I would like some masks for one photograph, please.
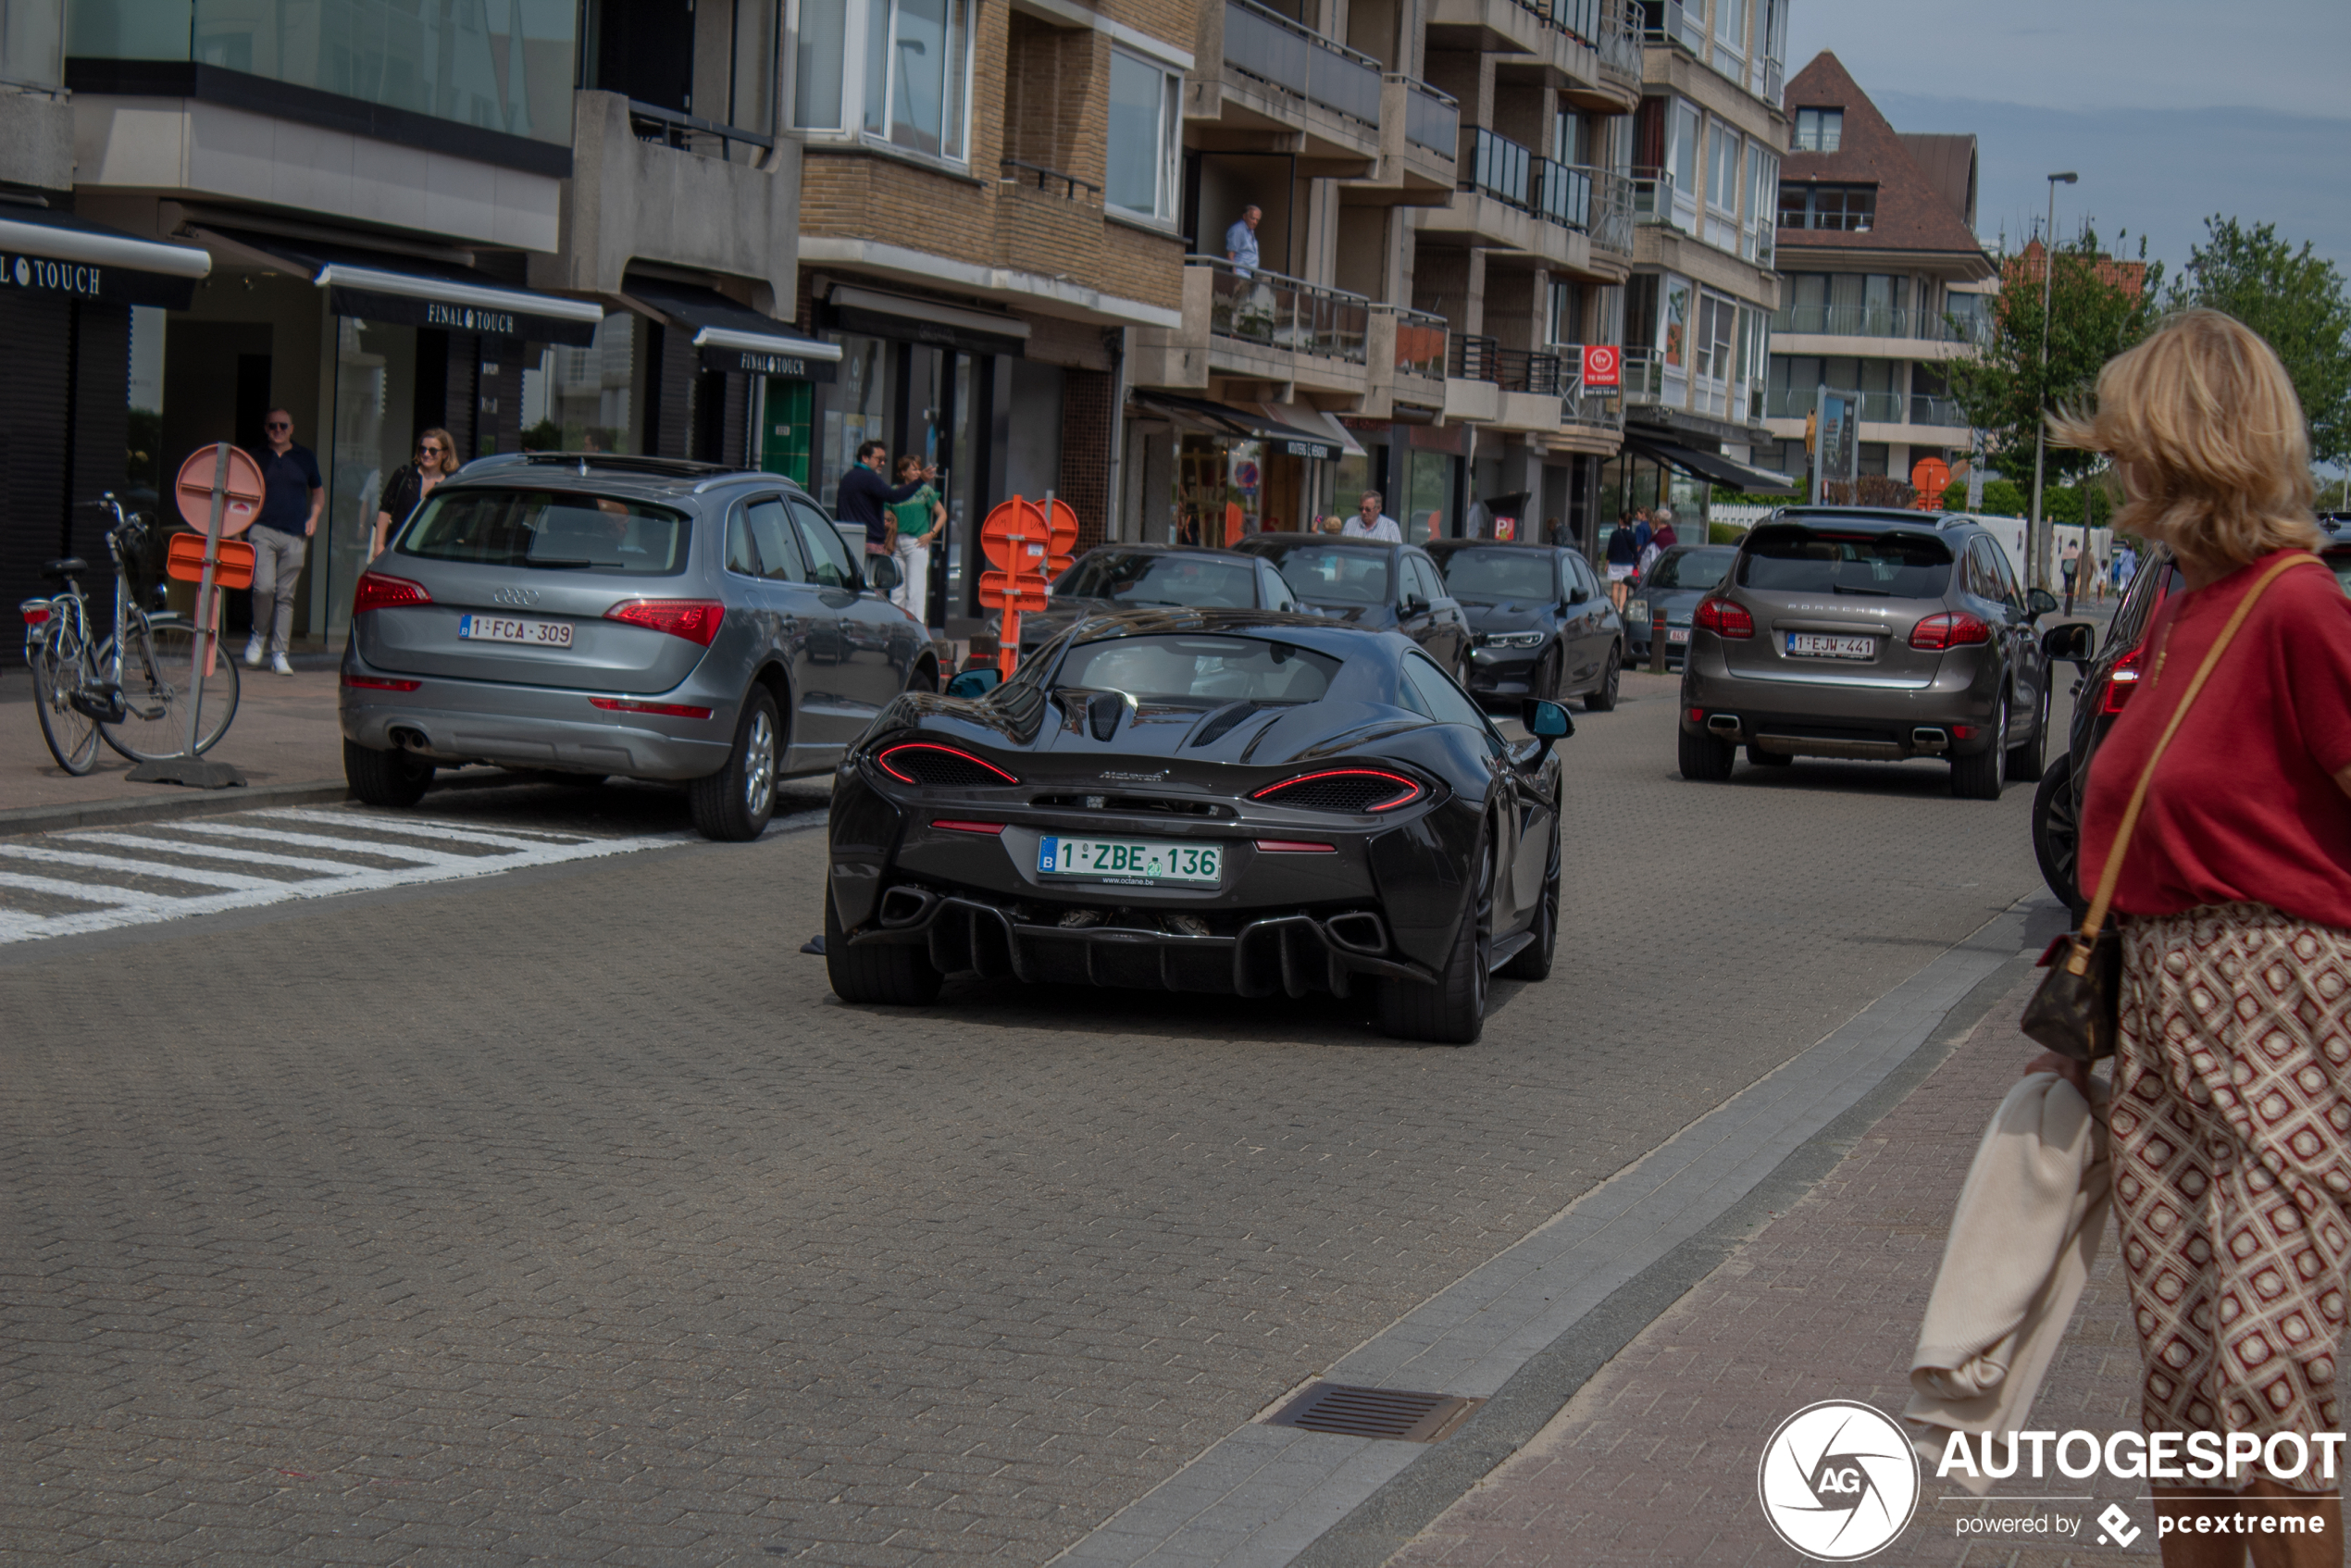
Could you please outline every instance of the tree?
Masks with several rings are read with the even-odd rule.
[[[2183,275],[2174,283],[2167,303],[2173,309],[2200,305],[2227,313],[2262,336],[2281,357],[2304,406],[2314,459],[2337,464],[2351,456],[2351,301],[2346,301],[2343,279],[2332,262],[2316,255],[2308,241],[2296,249],[2278,237],[2271,223],[2246,228],[2234,218],[2208,217],[2206,243],[2193,248]]]
[[[1992,339],[1979,357],[1953,361],[1947,367],[1951,391],[1972,425],[1985,432],[1988,466],[2005,474],[2031,474],[2036,436],[2047,413],[2070,404],[2085,402],[2106,362],[2142,340],[2154,325],[2162,264],[2147,263],[2142,283],[2136,264],[2115,265],[2100,249],[2096,232],[2086,226],[2075,240],[2058,246],[2051,256],[2048,364],[2042,366],[2043,280],[2037,272],[2011,262],[1994,312]],[[2046,454],[2046,477],[2053,485],[2088,473],[2105,462],[2099,454],[2050,445]]]

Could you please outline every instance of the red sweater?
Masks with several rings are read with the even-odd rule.
[[[2118,912],[2156,916],[2233,901],[2258,902],[2311,924],[2351,930],[2351,802],[2332,776],[2351,764],[2351,600],[2323,566],[2294,566],[2271,584],[2219,663],[2156,770],[2113,901]],[[2128,800],[2157,740],[2221,628],[2271,555],[2206,588],[2171,596],[2148,629],[2140,687],[2095,755],[2084,803],[2079,875],[2085,898],[2096,889]]]

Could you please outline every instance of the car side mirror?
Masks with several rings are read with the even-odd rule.
[[[2026,604],[2031,615],[2035,617],[2054,613],[2059,609],[2059,601],[2046,589],[2034,588],[2029,591],[2026,596]]]
[[[1527,699],[1522,704],[1521,716],[1523,725],[1534,739],[1531,751],[1523,765],[1533,765],[1539,763],[1557,740],[1574,736],[1574,720],[1565,705],[1558,702],[1540,699]]]
[[[865,558],[866,585],[877,591],[886,593],[893,591],[902,584],[903,579],[895,557],[885,554],[867,554]]]
[[[1405,613],[1409,615],[1425,614],[1430,608],[1430,602],[1424,597],[1416,593],[1406,595],[1402,607]]]
[[[963,671],[952,678],[945,689],[945,694],[950,697],[969,700],[982,697],[1001,684],[1001,677],[998,668],[991,665]]]
[[[2050,628],[2043,636],[2042,644],[2045,654],[2052,661],[2069,661],[2080,665],[2087,665],[2095,657],[2095,635],[2092,626],[2080,622],[2072,622]]]

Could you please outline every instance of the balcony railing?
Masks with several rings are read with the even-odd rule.
[[[1913,393],[1909,400],[1909,423],[1915,425],[1967,428],[1971,422],[1957,401],[1949,397]]]
[[[1529,209],[1529,180],[1535,156],[1526,147],[1481,127],[1471,126],[1464,131],[1464,149],[1460,158],[1460,188],[1486,194],[1521,209]]]
[[[1396,373],[1441,381],[1447,375],[1449,324],[1442,317],[1400,306],[1376,304],[1372,308],[1396,317],[1394,367]]]
[[[1604,0],[1598,35],[1592,40],[1598,50],[1600,67],[1611,73],[1637,83],[1643,69],[1642,51],[1645,19],[1639,13],[1636,0]]]
[[[1643,36],[1647,42],[1678,45],[1701,57],[1706,56],[1708,46],[1702,8],[1695,5],[1686,5],[1684,0],[1638,0],[1644,12]]]
[[[1334,111],[1371,127],[1378,124],[1382,71],[1378,62],[1249,0],[1225,0],[1224,59],[1232,68],[1285,93]]]
[[[1451,339],[1448,374],[1452,378],[1493,382],[1500,380],[1498,341],[1492,337],[1454,334]]]
[[[1622,355],[1622,378],[1624,401],[1630,404],[1658,404],[1663,400],[1664,367],[1662,356],[1657,349],[1646,347],[1626,347]]]
[[[1814,411],[1818,395],[1817,386],[1768,388],[1763,398],[1764,417],[1801,420]],[[1907,394],[1890,392],[1867,392],[1860,393],[1860,419],[1876,423],[1899,424],[1905,422]],[[1935,403],[1948,400],[1922,398],[1918,402]],[[1965,424],[1963,417],[1954,422]]]
[[[1391,75],[1387,80],[1400,81],[1405,88],[1405,137],[1407,142],[1446,156],[1457,156],[1460,143],[1459,105],[1455,99],[1424,83],[1406,76]]]
[[[1371,301],[1364,296],[1329,289],[1260,268],[1246,273],[1223,258],[1191,255],[1186,265],[1213,269],[1210,329],[1213,334],[1283,350],[1363,365],[1366,359],[1366,339]]]
[[[1636,222],[1671,225],[1686,232],[1695,232],[1697,226],[1697,192],[1680,190],[1671,170],[1636,166],[1631,171],[1632,206]]]
[[[1598,168],[1587,168],[1581,170],[1588,179],[1590,193],[1587,230],[1595,246],[1628,255],[1632,253],[1634,222],[1633,187],[1631,181],[1617,171]]]
[[[1567,425],[1595,426],[1620,429],[1623,422],[1624,399],[1621,389],[1586,389],[1571,379],[1562,385],[1561,424]]]
[[[1000,177],[1004,183],[1034,188],[1070,201],[1100,205],[1102,187],[1051,168],[1010,157],[1001,157],[1000,161]]]
[[[1558,396],[1562,389],[1561,360],[1556,354],[1502,349],[1495,353],[1496,379],[1505,391]]]
[[[733,161],[735,147],[743,147],[746,160],[775,145],[773,136],[701,118],[659,106],[630,100],[628,108],[631,131],[640,141]]]
[[[1459,179],[1461,190],[1474,191],[1561,226],[1586,232],[1593,232],[1596,182],[1610,181],[1604,195],[1603,218],[1619,222],[1623,231],[1615,249],[1630,253],[1629,199],[1623,194],[1621,180],[1605,171],[1557,163],[1483,127],[1465,127]]]
[[[1982,342],[1985,334],[1981,321],[1951,317],[1938,312],[1916,310],[1906,305],[1784,305],[1772,318],[1774,332],[1915,340],[1935,342]]]
[[[1588,231],[1592,183],[1587,170],[1557,163],[1548,158],[1536,157],[1531,177],[1531,189],[1536,200],[1536,210],[1550,221],[1580,230]]]

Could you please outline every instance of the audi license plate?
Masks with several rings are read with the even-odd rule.
[[[473,615],[464,615],[459,619],[458,633],[461,640],[492,641],[538,646],[566,648],[572,644],[573,628],[569,622],[552,621]]]
[[[1215,843],[1182,843],[1152,840],[1086,839],[1046,836],[1039,844],[1038,869],[1040,876],[1143,885],[1217,885],[1221,879],[1222,845]]]
[[[1876,639],[1867,635],[1847,636],[1790,632],[1785,634],[1786,653],[1789,656],[1867,661],[1874,658]]]

